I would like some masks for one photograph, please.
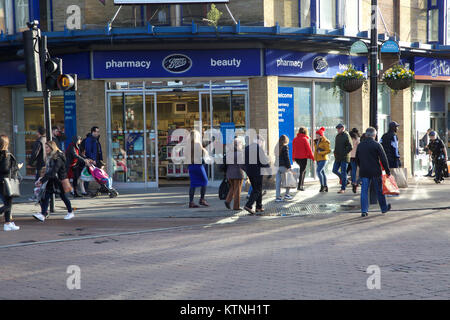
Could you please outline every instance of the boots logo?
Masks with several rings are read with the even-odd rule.
[[[328,69],[328,64],[327,60],[323,57],[321,56],[317,56],[313,61],[313,68],[315,72],[321,74],[321,73],[325,73]]]
[[[188,56],[180,54],[174,54],[167,56],[163,61],[162,65],[165,70],[171,73],[183,73],[189,70],[192,66],[192,61]]]

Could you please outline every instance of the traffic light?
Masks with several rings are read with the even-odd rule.
[[[41,76],[40,59],[40,48],[39,44],[40,38],[40,30],[36,28],[32,27],[32,29],[23,32],[24,49],[18,50],[17,55],[25,59],[25,65],[19,66],[19,70],[25,73],[26,79],[27,90],[37,92],[42,90]]]
[[[58,77],[62,75],[63,73],[62,59],[58,58],[48,58],[45,62],[45,71],[46,77],[45,81],[47,90],[58,90]]]
[[[67,91],[76,91],[77,89],[77,74],[63,74],[58,77],[57,81],[57,85],[60,90]]]

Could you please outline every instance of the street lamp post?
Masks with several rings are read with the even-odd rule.
[[[372,0],[371,5],[371,35],[370,58],[370,122],[370,126],[375,128],[378,133],[377,104],[377,95],[378,91],[377,87],[378,75],[378,44],[377,21],[378,9],[377,4],[377,0]],[[370,189],[370,204],[377,204],[377,197],[374,185],[371,182]]]

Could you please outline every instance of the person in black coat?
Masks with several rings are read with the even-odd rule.
[[[263,177],[261,173],[261,168],[269,167],[269,160],[264,151],[262,147],[263,141],[258,135],[255,142],[245,147],[245,170],[248,177],[250,181],[252,188],[252,192],[249,199],[244,208],[247,211],[251,214],[255,214],[252,208],[254,203],[256,202],[256,212],[264,212],[262,205],[262,195]]]
[[[389,124],[389,131],[382,136],[380,142],[383,147],[389,163],[390,168],[400,168],[401,166],[399,148],[399,142],[397,134],[398,127],[401,125],[394,121]]]
[[[62,185],[62,180],[67,179],[66,162],[65,156],[59,149],[54,141],[50,141],[45,144],[45,150],[47,155],[46,172],[44,176],[35,184],[39,187],[43,187],[45,184],[45,191],[43,199],[40,200],[41,209],[41,213],[34,214],[33,217],[40,221],[44,222],[48,215],[48,208],[51,196],[57,192],[60,196],[61,200],[65,203],[68,213],[64,219],[72,219],[74,216],[70,200],[67,198]]]
[[[276,162],[277,169],[276,180],[276,202],[293,199],[292,198],[289,193],[290,189],[289,187],[286,187],[286,193],[283,200],[281,196],[281,188],[282,176],[288,172],[291,168],[291,162],[289,154],[289,139],[286,135],[282,135],[279,140],[277,147],[278,153],[279,155]]]
[[[5,135],[1,135],[0,138],[0,197],[5,205],[0,208],[0,214],[4,213],[5,217],[4,231],[15,231],[20,229],[20,227],[16,226],[14,222],[10,221],[12,220],[11,210],[12,212],[12,200],[13,198],[6,195],[4,190],[4,178],[17,176],[18,171],[22,166],[22,164],[17,164],[16,160],[14,156],[8,152],[9,142],[9,138]]]
[[[46,159],[45,149],[46,137],[45,129],[43,127],[39,127],[36,133],[37,139],[33,144],[32,151],[29,162],[29,165],[36,168],[35,183],[40,177],[42,169],[45,165]]]
[[[366,130],[365,139],[361,141],[357,148],[355,159],[360,168],[359,175],[362,182],[361,193],[361,212],[363,217],[368,216],[369,202],[368,196],[370,183],[374,185],[377,195],[380,207],[383,214],[387,212],[391,209],[391,205],[387,203],[385,195],[382,192],[382,170],[380,162],[389,177],[390,173],[390,167],[384,150],[380,143],[375,140],[376,134],[376,128],[370,127]]]
[[[427,146],[431,155],[435,170],[435,178],[434,180],[437,184],[444,180],[443,174],[444,172],[444,168],[447,164],[447,151],[445,145],[441,139],[440,139],[435,131],[431,131],[429,134],[430,140],[429,144]]]
[[[81,136],[74,136],[66,151],[66,167],[68,171],[68,178],[73,180],[74,197],[81,197],[77,191],[78,180],[84,167],[90,163],[87,159],[83,158],[80,154],[80,149],[79,147],[82,140]]]

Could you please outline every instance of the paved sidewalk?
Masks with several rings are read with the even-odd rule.
[[[207,189],[207,200],[211,206],[194,209],[188,208],[188,187],[165,187],[167,188],[141,190],[137,189],[119,190],[119,197],[111,199],[105,195],[94,198],[71,199],[73,207],[75,207],[77,217],[106,219],[111,218],[185,218],[227,217],[236,215],[233,211],[227,210],[224,205],[223,201],[219,200],[217,195],[218,189],[213,187]],[[339,187],[336,180],[330,184],[329,193],[319,193],[319,187],[318,182],[308,183],[305,191],[290,191],[294,196],[293,200],[280,203],[275,202],[275,190],[267,190],[267,194],[263,197],[264,215],[275,216],[283,216],[317,214],[348,213],[358,213],[360,209],[360,188],[355,195],[350,188],[343,194],[337,194]],[[409,188],[401,189],[401,195],[396,197],[388,197],[388,201],[392,203],[393,210],[401,210],[440,207],[450,207],[450,199],[448,195],[450,191],[450,181],[437,185],[430,179],[421,177],[414,179],[410,179]],[[33,213],[40,210],[39,206],[27,200],[28,197],[23,197],[15,201],[14,208],[14,214],[15,218],[28,217]],[[64,204],[57,199],[55,217],[61,217],[66,214]],[[247,192],[241,192],[241,208],[245,205]],[[378,205],[371,205],[371,211],[379,211]],[[199,195],[199,189],[194,200],[198,203]],[[25,185],[23,195],[30,186]],[[243,211],[237,215],[247,215],[247,212]]]

